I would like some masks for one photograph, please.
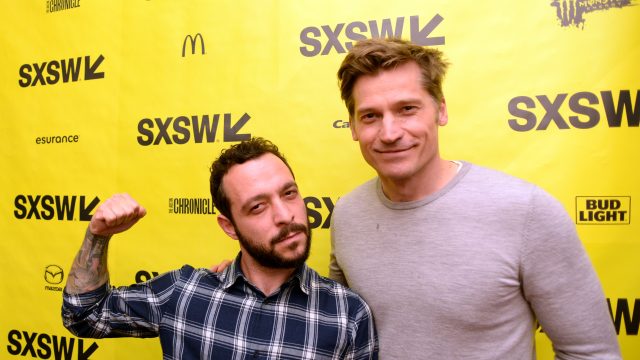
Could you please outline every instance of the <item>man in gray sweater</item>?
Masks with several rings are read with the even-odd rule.
[[[362,295],[372,308],[379,332],[381,359],[535,359],[534,333],[538,322],[551,340],[557,359],[621,359],[618,343],[600,283],[576,233],[574,224],[561,204],[537,186],[496,171],[465,162],[444,160],[439,156],[438,127],[447,124],[448,116],[441,85],[447,66],[440,51],[413,45],[405,41],[376,39],[362,41],[354,46],[344,60],[338,73],[342,97],[349,111],[352,136],[359,144],[363,156],[379,175],[338,200],[332,216],[332,243],[330,277],[349,286]]]

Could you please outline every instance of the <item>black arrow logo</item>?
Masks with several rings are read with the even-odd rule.
[[[84,351],[84,341],[80,339],[79,342],[79,347],[78,360],[84,360],[89,359],[89,356],[98,349],[99,346],[94,342],[92,343],[86,351]]]
[[[83,195],[80,199],[80,221],[90,221],[92,216],[90,213],[97,206],[100,201],[100,199],[96,196],[91,202],[88,206],[85,206],[85,198]]]
[[[224,114],[224,142],[249,140],[251,138],[251,134],[238,134],[238,132],[248,121],[251,117],[245,112],[240,119],[231,127],[231,114]]]
[[[90,61],[90,56],[85,56],[85,80],[90,80],[104,78],[105,75],[104,72],[96,72],[97,69],[100,65],[104,59],[104,55],[100,55],[96,61],[90,66],[89,67]]]
[[[443,17],[437,14],[420,30],[419,23],[419,16],[410,16],[411,36],[411,41],[416,44],[422,46],[445,45],[445,39],[443,36],[437,37],[429,37],[432,31],[444,20]]]

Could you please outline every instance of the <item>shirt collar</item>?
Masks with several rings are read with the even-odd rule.
[[[231,264],[220,273],[218,275],[219,280],[222,284],[222,288],[226,290],[230,287],[236,282],[238,278],[245,278],[240,268],[240,259],[241,253],[239,253]]]
[[[249,282],[243,273],[240,266],[241,252],[240,252],[232,263],[217,276],[222,284],[222,288],[226,290],[230,288],[239,279],[245,282]],[[308,295],[312,285],[313,281],[317,281],[314,276],[314,274],[310,268],[304,263],[303,265],[297,268],[290,279],[284,284],[297,281],[301,290]]]

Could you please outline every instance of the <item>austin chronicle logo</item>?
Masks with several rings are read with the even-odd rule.
[[[48,265],[45,269],[44,278],[47,283],[54,285],[59,284],[63,281],[64,277],[64,272],[62,268],[56,265]]]
[[[201,50],[201,54],[204,55],[205,53],[205,47],[203,38],[201,34],[197,33],[194,37],[190,34],[185,37],[183,42],[182,51],[182,57],[185,57],[186,51],[187,43],[189,43],[191,47],[191,53],[193,56],[196,52],[196,46],[198,38],[200,40],[199,42]]]

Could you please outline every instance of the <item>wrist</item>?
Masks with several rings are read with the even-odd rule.
[[[90,225],[87,229],[85,238],[86,237],[88,240],[104,242],[108,241],[111,237],[111,235],[104,235],[96,233],[95,234],[92,230]]]

